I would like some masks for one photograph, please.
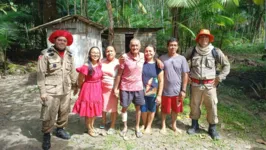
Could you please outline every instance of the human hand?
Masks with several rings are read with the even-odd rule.
[[[40,99],[41,97],[42,102],[43,102],[47,100],[47,94],[41,94]]]
[[[114,93],[117,98],[119,98],[119,89],[114,89]]]
[[[164,67],[164,65],[162,61],[158,59],[156,59],[157,65],[160,69],[163,69]]]
[[[78,92],[78,88],[77,87],[73,89],[73,95],[75,96]]]
[[[186,92],[182,90],[182,92],[181,90],[179,95],[181,99],[184,99],[186,96]]]
[[[218,85],[220,81],[219,77],[216,77],[214,80],[213,86],[216,87],[218,86],[216,85]]]
[[[156,101],[156,105],[160,105],[161,103],[161,95],[157,95],[156,99],[155,103]]]
[[[124,64],[125,60],[125,59],[122,54],[119,58],[119,62],[120,66],[122,64]]]

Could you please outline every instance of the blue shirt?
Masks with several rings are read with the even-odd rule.
[[[158,67],[156,63],[155,62],[151,63],[145,62],[143,66],[142,78],[144,89],[145,96],[154,97],[157,95],[158,83],[158,76],[159,74],[162,70],[159,68]],[[150,86],[150,88],[147,92],[147,87]]]

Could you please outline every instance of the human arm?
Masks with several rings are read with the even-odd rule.
[[[218,62],[221,66],[221,70],[219,74],[216,76],[214,86],[216,86],[220,83],[218,82],[222,82],[226,77],[229,73],[230,71],[230,63],[228,59],[223,53],[220,49],[217,49],[218,57]]]
[[[85,75],[81,73],[79,73],[77,82],[77,86],[80,88],[81,88],[85,78]]]
[[[119,87],[121,79],[122,74],[123,72],[123,68],[122,70],[119,66],[118,71],[117,76],[116,76],[114,84],[114,88],[113,88],[115,96],[118,97],[119,97]]]
[[[38,59],[37,70],[37,84],[39,89],[40,95],[41,100],[44,101],[46,100],[47,96],[45,85],[45,76],[47,69],[47,60],[43,54],[41,54]]]
[[[158,83],[159,81],[157,95],[156,99],[156,103],[159,104],[161,103],[161,99],[163,90],[164,82],[164,71],[162,70],[158,75]]]
[[[188,80],[189,76],[188,78],[188,73],[187,72],[183,72],[182,75],[182,87],[180,92],[180,96],[183,100],[184,99],[186,95],[186,91]]]
[[[164,68],[164,64],[163,63],[159,58],[155,58],[158,68],[163,69]]]
[[[74,65],[74,59],[72,56],[71,61],[71,70],[70,75],[71,83],[71,87],[73,90],[73,95],[76,95],[78,92],[77,77],[78,76]]]

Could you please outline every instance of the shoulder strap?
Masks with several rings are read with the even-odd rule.
[[[218,54],[218,53],[215,47],[212,49],[212,54],[215,59],[215,63],[216,65],[218,61],[219,63]]]
[[[190,59],[191,61],[196,51],[195,46],[192,50],[190,57]]]

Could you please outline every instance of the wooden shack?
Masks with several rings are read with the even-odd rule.
[[[143,51],[143,49],[146,45],[151,44],[155,46],[156,46],[157,42],[156,41],[156,32],[162,29],[163,28],[114,28],[114,46],[116,49],[117,53],[117,57],[121,55],[123,53],[125,53],[129,51],[129,47],[130,41],[132,38],[136,38],[140,40],[141,44],[141,51]],[[107,37],[108,33],[108,31],[106,31],[101,35],[105,38]]]
[[[50,48],[51,44],[48,39],[51,33],[56,30],[60,29],[67,30],[72,33],[73,37],[73,44],[69,47],[75,59],[75,67],[77,67],[81,66],[84,62],[87,56],[88,51],[92,46],[96,46],[100,48],[102,54],[102,46],[101,33],[105,27],[102,25],[94,22],[84,17],[77,15],[73,15],[71,16],[66,16],[52,21],[35,27],[29,30],[30,31],[37,30],[35,29],[45,28],[47,32],[47,46]]]

